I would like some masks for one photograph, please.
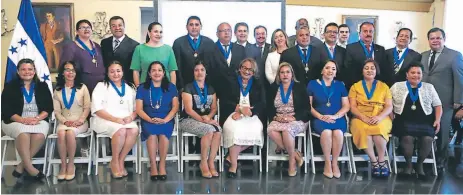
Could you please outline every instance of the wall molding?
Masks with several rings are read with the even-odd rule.
[[[429,12],[432,2],[424,2],[404,1],[382,0],[322,0],[324,1],[316,0],[286,0],[286,5],[314,6],[333,7],[351,8],[370,9],[385,10],[404,11],[425,12]]]

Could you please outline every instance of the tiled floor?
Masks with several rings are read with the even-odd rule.
[[[141,175],[129,173],[129,177],[119,180],[111,179],[109,170],[106,166],[99,170],[100,174],[87,176],[85,167],[79,167],[75,180],[67,182],[58,182],[55,177],[50,177],[40,182],[18,181],[11,176],[12,168],[7,166],[1,186],[1,194],[18,193],[36,193],[59,194],[70,193],[97,194],[101,193],[154,194],[190,194],[197,193],[204,194],[208,193],[217,194],[225,193],[242,194],[253,194],[266,193],[276,194],[280,193],[287,194],[338,193],[336,194],[351,193],[374,194],[397,194],[401,193],[410,194],[463,194],[463,164],[460,160],[462,153],[462,148],[455,148],[452,153],[446,173],[437,177],[433,177],[428,181],[424,182],[411,180],[403,180],[392,174],[388,179],[371,178],[367,167],[363,166],[356,174],[343,173],[341,179],[325,179],[321,173],[323,166],[317,164],[317,175],[312,174],[310,170],[307,174],[299,172],[297,176],[292,178],[287,177],[287,169],[280,164],[272,163],[269,173],[259,173],[257,163],[240,166],[237,178],[233,179],[226,178],[224,174],[215,179],[205,179],[200,176],[199,167],[187,164],[184,173],[177,173],[176,164],[169,163],[167,181],[150,181],[146,167]]]

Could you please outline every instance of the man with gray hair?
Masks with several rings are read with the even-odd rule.
[[[302,26],[306,26],[310,29],[309,25],[308,20],[304,18],[300,18],[296,23],[296,24],[295,28],[297,32]],[[320,39],[316,38],[318,37],[310,36],[310,45],[313,45],[319,47],[320,49],[322,45],[323,47],[323,43]],[[293,35],[288,38],[288,45],[289,47],[293,47],[293,46],[297,45],[296,36],[297,35]]]

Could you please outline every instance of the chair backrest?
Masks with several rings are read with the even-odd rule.
[[[220,117],[220,107],[219,100],[217,97],[217,103],[216,101],[217,107],[217,112],[214,116],[214,119],[218,121]],[[177,114],[181,113],[184,109],[184,103],[182,98],[182,105],[181,103],[182,107],[180,111],[179,109],[179,112]]]

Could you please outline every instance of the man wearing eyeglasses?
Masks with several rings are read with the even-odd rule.
[[[442,173],[447,162],[448,155],[449,133],[454,109],[459,109],[463,103],[463,57],[460,52],[450,49],[445,46],[445,40],[446,38],[444,30],[437,28],[432,28],[427,32],[428,41],[431,49],[422,53],[422,57],[421,62],[424,66],[423,77],[422,81],[433,84],[442,102],[443,113],[442,114],[440,129],[436,142],[438,147],[436,152],[438,172]]]
[[[205,56],[211,54],[213,51],[215,46],[213,41],[208,37],[200,34],[202,27],[201,19],[197,16],[190,16],[187,20],[186,27],[188,34],[178,38],[174,41],[173,45],[173,49],[178,67],[177,76],[178,79],[177,84],[177,88],[181,89],[187,84],[193,82],[194,78],[194,71],[195,61],[198,60],[204,61]],[[212,64],[205,64],[206,68],[209,69]]]
[[[322,52],[326,57],[327,55],[329,60],[334,60],[336,63],[338,68],[336,77],[338,81],[339,80],[343,81],[343,77],[344,75],[342,70],[346,51],[343,47],[337,45],[338,35],[338,25],[335,23],[330,23],[325,26],[324,31],[325,42],[322,49]]]
[[[342,24],[340,25],[339,26],[339,33],[338,45],[344,48],[347,46],[350,35],[350,30],[347,24]]]
[[[123,65],[124,71],[124,77],[127,82],[133,83],[133,72],[130,68],[132,58],[135,48],[139,43],[131,38],[125,34],[125,23],[123,18],[119,16],[112,16],[109,21],[111,32],[113,36],[107,38],[102,40],[101,44],[103,56],[103,60],[106,67],[111,62],[115,60],[119,61]]]

